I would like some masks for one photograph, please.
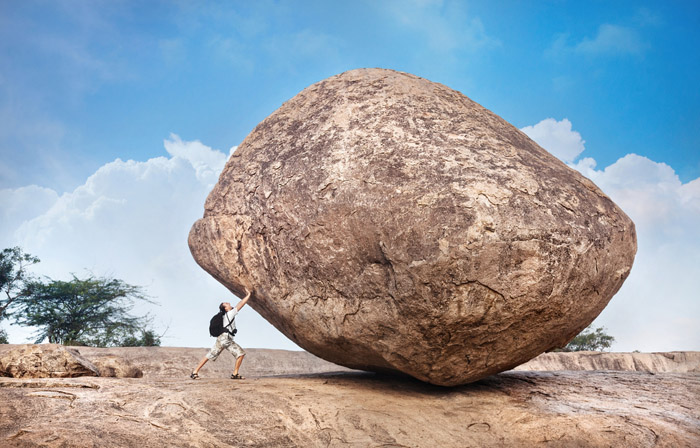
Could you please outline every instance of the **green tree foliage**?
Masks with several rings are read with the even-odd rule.
[[[83,280],[73,276],[72,281],[63,281],[49,280],[48,282],[34,281],[26,285],[27,294],[17,299],[11,315],[17,324],[37,327],[36,343],[46,340],[51,343],[105,347],[110,346],[127,346],[160,345],[160,339],[149,327],[151,322],[149,317],[134,317],[129,314],[136,301],[144,301],[152,303],[145,295],[140,287],[130,285],[118,279],[89,277]]]
[[[38,258],[23,252],[20,247],[5,248],[0,254],[0,322],[6,317],[10,307],[19,298],[25,297],[27,284],[34,280],[27,271],[27,267],[40,262]]]
[[[124,338],[119,345],[123,347],[151,346],[160,346],[160,336],[156,335],[154,331],[146,329],[147,330],[141,330],[139,337],[134,336],[130,335]]]
[[[599,327],[595,329],[589,326],[570,341],[561,351],[569,352],[578,351],[602,351],[610,348],[615,339],[614,337],[607,334],[604,327]]]
[[[0,323],[6,318],[11,307],[15,300],[24,296],[26,284],[32,280],[31,274],[27,272],[27,267],[39,262],[38,258],[23,252],[20,247],[5,248],[0,254]],[[9,343],[6,331],[0,328],[0,344],[5,344]]]

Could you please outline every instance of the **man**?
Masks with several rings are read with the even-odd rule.
[[[231,376],[232,379],[246,379],[238,373],[243,359],[245,355],[245,351],[234,341],[233,335],[236,331],[235,322],[235,316],[247,302],[251,295],[251,291],[245,288],[247,295],[233,308],[229,302],[221,303],[219,307],[220,313],[223,320],[224,332],[217,337],[215,344],[191,374],[190,378],[194,380],[199,378],[198,372],[204,365],[209,360],[215,361],[223,350],[226,349],[230,351],[236,359],[234,371]]]

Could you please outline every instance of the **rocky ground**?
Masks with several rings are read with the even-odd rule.
[[[0,378],[0,446],[140,447],[339,446],[446,446],[530,446],[536,444],[551,446],[700,446],[700,352],[676,352],[668,354],[546,354],[523,367],[534,370],[509,371],[463,387],[447,388],[428,385],[411,379],[376,375],[340,368],[303,352],[250,350],[241,371],[248,379],[240,381],[227,379],[233,363],[228,355],[202,368],[202,380],[190,381],[186,375],[207,350],[184,348],[129,348],[109,349],[79,348],[86,359],[121,356],[143,369],[143,378],[106,378],[28,379]],[[590,368],[631,368],[635,370],[574,370]],[[0,346],[0,355],[13,346]]]

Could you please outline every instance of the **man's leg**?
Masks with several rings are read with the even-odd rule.
[[[235,367],[233,373],[233,375],[238,375],[238,373],[244,357],[245,357],[245,354],[241,354],[236,360]]]
[[[191,378],[196,379],[199,371],[206,363],[210,359],[215,360],[219,355],[224,348],[220,340],[217,337],[217,340],[213,347],[201,361],[194,371],[190,375]]]
[[[238,344],[231,340],[231,344],[227,349],[232,353],[236,360],[234,370],[232,376],[233,379],[243,379],[243,377],[239,375],[239,370],[242,363],[244,357],[246,353]]]
[[[209,359],[206,355],[200,362],[199,364],[193,372],[194,374],[198,374],[199,370],[204,366]]]

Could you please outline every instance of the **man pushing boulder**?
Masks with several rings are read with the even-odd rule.
[[[210,324],[210,334],[217,338],[215,344],[190,375],[190,379],[199,379],[198,371],[210,360],[215,361],[223,350],[226,349],[231,352],[236,360],[234,370],[231,376],[232,379],[245,379],[239,373],[240,366],[245,355],[245,351],[234,341],[234,337],[237,331],[235,325],[235,318],[239,311],[244,307],[251,295],[251,291],[246,288],[246,295],[234,308],[230,303],[226,302],[221,303],[219,307],[219,313],[212,318]]]

